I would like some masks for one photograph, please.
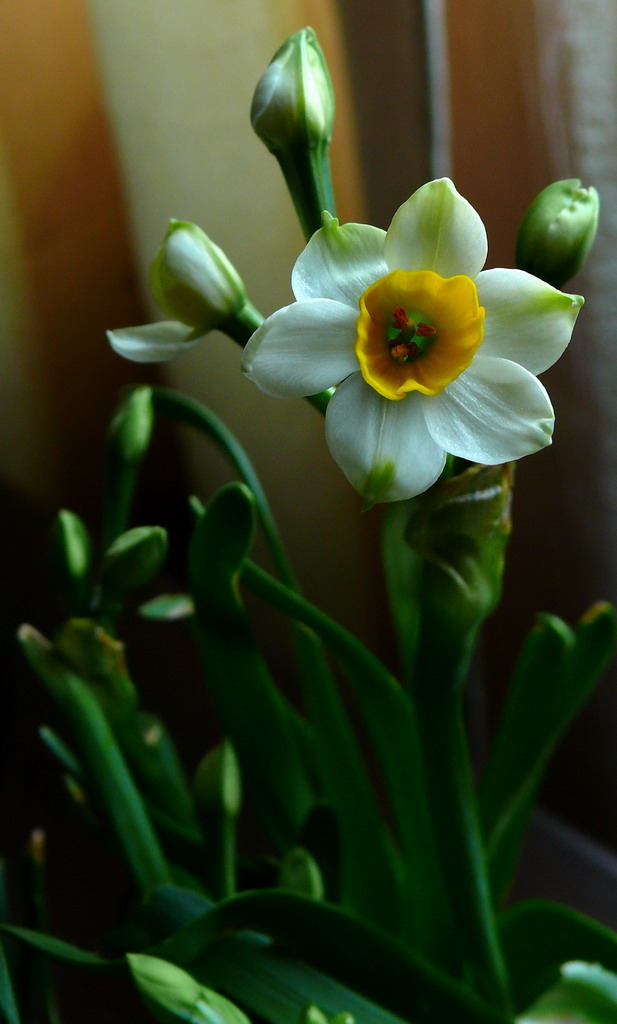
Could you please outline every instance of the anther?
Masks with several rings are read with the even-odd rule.
[[[436,328],[431,325],[427,324],[423,322],[419,322],[417,326],[415,331],[416,335],[426,337],[434,336],[436,333]]]
[[[396,307],[392,312],[392,318],[395,325],[399,330],[403,330],[411,326],[413,329],[413,324],[410,324],[406,311],[403,307]]]

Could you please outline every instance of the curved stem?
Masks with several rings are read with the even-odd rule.
[[[193,399],[164,388],[154,387],[152,393],[155,412],[175,422],[180,422],[191,426],[211,439],[224,450],[242,480],[250,489],[255,497],[260,522],[280,576],[290,587],[297,589],[296,578],[289,562],[277,527],[264,490],[252,463],[243,448],[229,429],[214,413]]]

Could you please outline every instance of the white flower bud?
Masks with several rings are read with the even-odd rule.
[[[270,64],[258,83],[251,106],[251,122],[256,133],[271,151],[275,152],[300,146],[311,148],[330,141],[334,117],[334,95],[330,77],[323,53],[313,30],[307,27],[289,37],[276,53]]]

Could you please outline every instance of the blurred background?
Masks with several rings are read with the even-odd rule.
[[[121,361],[106,345],[105,330],[157,318],[147,290],[148,265],[172,216],[197,222],[227,252],[264,315],[290,301],[290,272],[303,240],[275,162],[252,133],[248,115],[254,85],[283,38],[307,23],[316,28],[332,71],[339,105],[332,159],[341,220],[365,220],[386,228],[396,208],[427,178],[448,174],[485,220],[489,236],[489,266],[513,266],[516,229],[533,196],[553,179],[576,176],[600,190],[602,213],[599,239],[584,274],[568,288],[588,298],[569,353],[544,378],[556,408],[557,426],[553,447],[519,464],[504,604],[488,628],[479,662],[475,709],[479,733],[490,730],[517,648],[537,611],[552,611],[574,623],[594,599],[617,599],[617,430],[614,296],[617,288],[617,9],[611,0],[380,0],[144,0],[25,0],[0,3],[0,471],[2,617],[8,671],[4,750],[9,830],[19,845],[47,810],[57,773],[36,742],[36,727],[50,709],[11,653],[14,624],[24,619],[50,631],[56,612],[45,565],[46,533],[58,507],[69,507],[98,528],[104,433],[122,386],[143,381],[171,384],[203,400],[233,428],[257,465],[307,595],[392,662],[377,550],[378,509],[367,514],[326,451],[321,418],[307,403],[268,399],[240,376],[238,347],[218,334],[172,363],[151,369]],[[617,851],[617,821],[612,811],[617,785],[617,678],[613,672],[564,743],[549,775],[544,802],[571,823]],[[155,635],[128,623],[128,656],[148,708],[168,718],[192,766],[205,749],[204,735],[213,727],[196,667],[185,652],[184,634],[171,630],[163,654],[154,649]],[[223,461],[202,442],[161,430],[145,471],[135,522],[161,521],[179,531],[186,527],[186,492],[207,498],[227,476]],[[285,675],[285,651],[277,646],[277,626],[263,620],[277,671]],[[181,588],[182,565],[171,563]]]

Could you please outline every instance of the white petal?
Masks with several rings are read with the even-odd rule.
[[[141,326],[125,328],[106,332],[109,342],[114,351],[130,360],[143,363],[165,361],[196,345],[205,335],[195,336],[193,329],[176,321],[163,321]]]
[[[354,351],[357,315],[349,306],[329,299],[310,299],[284,307],[265,320],[249,341],[244,351],[242,369],[265,393],[282,397],[297,397],[313,395],[340,382],[343,378],[358,369],[358,361]]]
[[[528,370],[516,363],[500,358],[476,356],[469,369],[449,385],[440,395],[420,398],[428,428],[435,441],[451,453],[469,460],[489,465],[516,459],[536,451],[550,443],[554,422],[553,408],[545,388]]]
[[[292,290],[298,300],[319,297],[331,298],[349,305],[358,312],[359,298],[366,288],[388,272],[383,255],[385,232],[381,229],[368,225],[349,223],[340,227],[337,220],[330,217],[312,237],[296,262],[292,275]]]
[[[563,293],[524,271],[509,269],[493,269],[481,272],[476,280],[480,302],[486,309],[482,355],[497,356],[516,361],[535,374],[542,372],[554,363],[563,353],[569,342],[576,319],[584,300],[580,296]]]
[[[483,222],[472,206],[459,194],[450,180],[443,178],[426,184],[416,191],[397,211],[387,232],[385,244],[385,258],[390,270],[400,269],[410,271],[431,270],[445,277],[462,274],[474,278],[484,265],[487,254],[487,238]]]
[[[357,372],[342,383],[329,403],[326,415],[326,438],[332,454],[354,488],[363,494],[367,503],[402,500],[423,492],[439,478],[445,462],[445,451],[429,436],[416,395],[411,395],[400,401],[391,401],[377,394]]]

